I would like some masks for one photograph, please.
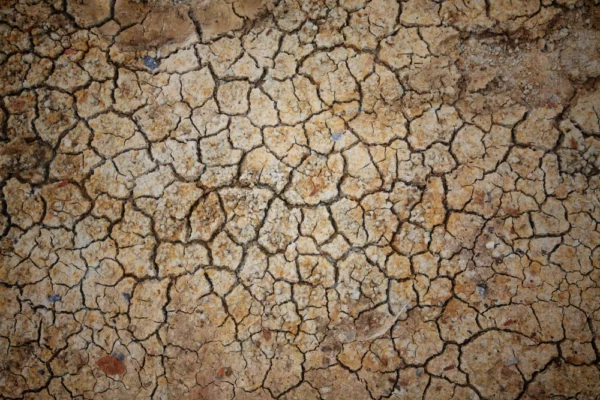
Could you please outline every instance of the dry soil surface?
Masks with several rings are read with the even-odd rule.
[[[0,0],[0,399],[327,400],[599,399],[600,391],[600,3],[587,0]]]

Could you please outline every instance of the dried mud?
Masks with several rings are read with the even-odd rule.
[[[584,0],[0,0],[0,399],[239,399],[243,400],[378,399],[599,399],[600,385],[600,4]]]

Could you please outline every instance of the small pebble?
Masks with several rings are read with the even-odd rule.
[[[480,297],[485,297],[486,295],[486,288],[482,286],[476,286],[476,291]]]
[[[143,62],[146,67],[151,70],[156,70],[154,69],[158,68],[158,63],[153,57],[147,56],[145,58],[144,56]]]
[[[486,244],[486,248],[492,250],[490,249],[494,249],[495,245],[496,244],[492,241],[491,241]]]
[[[54,303],[55,302],[59,301],[61,298],[62,297],[58,294],[56,294],[48,296],[48,300]]]

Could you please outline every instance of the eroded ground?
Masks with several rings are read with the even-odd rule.
[[[600,89],[600,5],[578,0],[316,0],[135,2],[131,0],[1,0],[0,15],[0,397],[34,399],[382,399],[600,399]]]

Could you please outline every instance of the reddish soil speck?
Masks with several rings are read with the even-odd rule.
[[[126,365],[116,357],[112,356],[105,356],[96,361],[96,363],[100,369],[108,375],[121,375],[125,374],[126,370]]]
[[[576,150],[578,149],[578,145],[576,140],[573,138],[571,138],[571,147]]]
[[[217,378],[221,379],[224,377],[229,377],[231,376],[233,372],[231,368],[229,367],[222,367],[217,370],[216,375]]]
[[[272,335],[270,331],[267,329],[263,329],[262,334],[263,338],[267,341],[270,341]]]

